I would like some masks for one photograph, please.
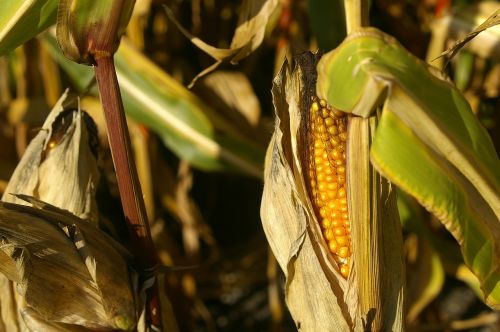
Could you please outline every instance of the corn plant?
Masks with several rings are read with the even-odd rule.
[[[271,87],[276,123],[264,157],[264,134],[242,131],[218,111],[215,101],[189,90],[131,44],[139,44],[144,35],[129,32],[130,40],[121,40],[127,26],[140,24],[132,19],[135,0],[14,0],[0,2],[0,56],[8,55],[14,69],[18,58],[15,48],[36,38],[81,95],[100,95],[106,126],[128,237],[119,241],[105,233],[114,230],[99,219],[96,203],[97,170],[93,126],[80,111],[87,98],[76,100],[65,92],[26,151],[4,192],[0,209],[0,274],[2,320],[0,330],[139,329],[176,330],[183,318],[174,316],[159,273],[171,253],[160,255],[150,231],[154,210],[142,201],[152,192],[139,179],[132,154],[140,167],[140,154],[132,148],[125,114],[149,128],[180,159],[201,170],[243,174],[264,181],[260,215],[269,246],[284,275],[285,300],[296,328],[305,331],[402,331],[426,304],[408,303],[403,228],[416,229],[428,248],[439,245],[423,223],[406,221],[415,201],[431,213],[459,244],[460,254],[483,301],[492,309],[499,310],[500,162],[493,144],[465,98],[445,74],[441,58],[429,64],[412,55],[393,37],[369,25],[367,0],[307,1],[318,46],[330,49],[297,54],[281,47],[291,40],[291,1],[243,1],[236,29],[228,48],[210,46],[188,30],[168,6],[161,7],[171,29],[179,29],[185,39],[216,60],[192,79],[190,88],[227,62],[234,64],[253,54],[269,36],[269,25],[282,32],[276,46],[276,54],[287,53],[285,62],[277,56],[277,74]],[[445,55],[454,53],[483,30],[498,24],[498,11]],[[444,279],[439,254],[429,249],[440,284],[429,297],[437,296]],[[195,248],[191,224],[183,238]],[[60,293],[43,294],[64,284],[72,285]],[[173,208],[179,215],[196,218],[183,209]],[[430,61],[441,52],[431,49]],[[66,163],[70,172],[57,166]],[[432,44],[439,44],[437,31]],[[196,0],[191,11],[196,15]]]

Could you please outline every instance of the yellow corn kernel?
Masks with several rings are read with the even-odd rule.
[[[340,236],[336,237],[336,239],[340,246],[347,246],[349,244],[349,240],[347,236]]]
[[[332,252],[336,252],[338,249],[338,245],[336,241],[334,240],[330,240],[328,243],[330,251]]]
[[[349,257],[350,251],[349,253],[349,248],[346,246],[342,246],[344,247],[340,247],[337,252],[340,257],[345,258]]]
[[[349,274],[349,267],[348,263],[344,264],[341,264],[340,271],[340,272],[344,278],[347,278]]]
[[[346,235],[346,231],[344,227],[342,226],[338,227],[335,227],[334,230],[334,235],[337,236],[341,236]]]
[[[333,239],[334,238],[334,234],[331,228],[329,228],[324,231],[324,235],[327,241],[329,241]]]
[[[307,162],[309,169],[304,173],[310,176],[307,182],[311,185],[310,191],[313,205],[318,218],[321,222],[323,236],[334,259],[338,264],[340,274],[346,278],[349,274],[349,261],[351,253],[350,228],[346,193],[346,162],[347,118],[344,113],[331,109],[324,100],[314,100],[309,113],[309,128],[308,137],[310,156]]]

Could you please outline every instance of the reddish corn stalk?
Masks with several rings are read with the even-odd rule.
[[[144,202],[133,157],[128,129],[113,60],[112,56],[95,57],[95,72],[107,125],[108,135],[122,205],[131,241],[131,245],[138,265],[141,271],[152,271],[158,263],[156,251],[152,239],[146,214]],[[153,325],[161,328],[161,313],[159,303],[157,282],[153,286],[148,293],[147,305],[149,322]]]
[[[109,142],[116,174],[123,209],[136,262],[142,273],[147,276],[154,272],[158,262],[156,251],[151,236],[142,194],[133,157],[128,129],[114,65],[113,55],[117,50],[121,36],[125,30],[133,10],[135,0],[108,0],[104,1],[86,0],[60,0],[58,9],[57,38],[62,50],[67,57],[74,61],[94,66],[107,126]],[[149,323],[161,329],[160,309],[158,297],[158,289],[156,282],[148,292],[147,304]]]
[[[137,262],[142,269],[148,269],[156,265],[156,256],[151,236],[146,217],[144,202],[140,188],[136,169],[133,159],[130,140],[114,66],[112,57],[102,57],[96,59],[95,71],[107,125],[108,135],[112,156],[116,171],[118,185],[124,213],[130,234],[136,235],[131,239],[134,252],[143,259]]]

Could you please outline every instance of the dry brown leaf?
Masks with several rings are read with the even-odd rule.
[[[67,210],[80,217],[89,219],[97,224],[97,206],[94,196],[99,178],[96,157],[93,152],[91,145],[95,138],[96,133],[90,131],[87,125],[91,120],[79,111],[63,114],[65,110],[73,107],[66,105],[70,100],[65,92],[47,118],[41,130],[30,143],[12,176],[2,198],[3,201],[21,204],[27,204],[11,194],[24,194],[36,197],[54,205]]]
[[[112,239],[97,228],[65,211],[27,196],[19,196],[35,206],[33,207],[7,203],[0,203],[0,271],[12,281],[17,282],[17,291],[25,298],[27,308],[32,308],[44,322],[74,324],[94,328],[108,328],[129,329],[135,325],[135,305],[127,262],[130,258],[124,249]]]
[[[26,254],[30,266],[38,270],[28,277],[24,277],[25,272],[22,260],[10,259],[8,250],[4,249],[0,268],[14,284],[1,275],[0,280],[2,284],[0,303],[4,323],[13,331],[29,329],[34,330],[67,330],[63,323],[79,324],[85,326],[102,326],[115,327],[122,324],[134,324],[133,316],[128,315],[124,322],[112,322],[115,318],[108,315],[113,310],[108,303],[116,302],[113,306],[122,301],[106,289],[101,289],[117,271],[111,271],[101,263],[115,258],[112,252],[104,258],[103,253],[85,252],[85,236],[74,223],[66,227],[68,231],[72,230],[72,240],[78,242],[79,251],[84,257],[77,257],[76,243],[70,244],[59,239],[60,243],[54,237],[50,242],[51,248],[61,246],[73,249],[73,262],[67,257],[60,258],[75,270],[76,276],[60,276],[61,263],[54,266],[34,263],[30,260],[30,243],[23,245],[23,238],[18,239],[22,253]],[[94,236],[100,237],[99,230],[93,226],[97,223],[98,213],[94,195],[99,177],[95,153],[97,138],[91,120],[77,109],[76,100],[65,93],[60,99],[46,120],[41,131],[31,142],[16,169],[4,193],[2,200],[22,204],[31,203],[12,194],[20,194],[31,195],[52,203],[71,212],[63,212],[71,218],[75,218],[73,213],[92,221],[94,225],[89,226]],[[75,298],[80,298],[72,287],[78,287],[92,300],[101,304],[87,303],[85,311],[79,311],[84,307],[65,297],[65,293],[55,292],[49,287],[57,282]],[[122,269],[123,276],[117,279],[118,284],[128,277],[127,266],[122,258],[115,268]],[[70,282],[71,278],[86,280],[92,285],[86,287],[94,291],[86,291],[82,285]],[[39,228],[30,230],[25,228],[27,238],[34,236],[42,236]],[[113,286],[109,291],[132,296],[129,288],[124,291]],[[18,245],[6,242],[5,231],[0,231],[3,243],[12,248]],[[96,272],[96,262],[99,262],[99,273]],[[31,284],[27,281],[30,277],[35,279]],[[33,200],[39,207],[45,205]],[[50,294],[44,299],[43,291]],[[41,275],[39,269],[46,269]],[[18,227],[14,222],[10,227]],[[49,311],[57,309],[61,313]],[[57,234],[64,235],[60,229]],[[130,305],[124,300],[124,306]],[[127,280],[127,287],[132,287]],[[68,282],[71,286],[64,286]]]
[[[500,8],[498,8],[500,4],[493,2],[488,2],[486,1],[484,5],[489,5],[485,8],[497,8],[487,19],[464,37],[460,39],[451,47],[447,50],[440,54],[438,58],[441,57],[446,56],[448,57],[447,61],[449,62],[458,52],[462,48],[480,33],[496,25],[500,24]],[[482,14],[481,12],[478,14]]]
[[[165,7],[168,16],[187,38],[195,45],[217,61],[211,66],[204,70],[195,77],[189,85],[191,88],[198,79],[216,69],[223,61],[228,60],[234,64],[247,56],[257,48],[262,42],[264,38],[267,23],[277,6],[279,2],[278,0],[245,0],[241,6],[239,20],[229,49],[225,49],[217,48],[206,43],[194,36],[181,26],[170,9]]]
[[[244,120],[247,126],[256,127],[260,120],[261,110],[259,101],[253,89],[250,80],[242,72],[224,71],[220,70],[210,74],[205,77],[202,82],[205,87],[211,90],[216,97],[210,100],[215,100],[220,99],[232,112],[226,116],[234,118],[235,122]]]

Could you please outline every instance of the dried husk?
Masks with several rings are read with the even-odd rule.
[[[32,196],[69,211],[82,218],[90,220],[93,224],[97,224],[98,215],[97,206],[94,195],[99,179],[99,175],[96,158],[93,153],[89,143],[92,133],[89,132],[81,112],[76,105],[70,105],[75,103],[74,99],[68,98],[68,92],[65,92],[48,116],[42,128],[28,146],[13,174],[2,197],[2,201],[26,205],[28,203],[11,194],[22,194]],[[54,123],[64,110],[70,107],[75,109],[72,120],[62,137],[57,137],[57,143],[54,148],[49,148],[49,143],[55,140]]]
[[[95,192],[99,176],[92,144],[97,139],[85,119],[74,98],[69,98],[66,91],[52,110],[39,133],[30,143],[11,179],[2,200],[17,204],[0,205],[0,305],[2,317],[0,330],[17,331],[78,331],[89,327],[103,329],[129,329],[135,325],[136,310],[128,266],[129,255],[108,236],[97,228],[98,213],[95,198]],[[36,199],[37,198],[66,210],[60,210]],[[73,112],[61,114],[70,108]],[[34,203],[34,207],[22,206]],[[61,128],[62,115],[65,122]],[[73,215],[87,218],[82,220]]]
[[[341,331],[386,330],[399,331],[403,329],[404,275],[402,252],[402,238],[395,198],[395,190],[372,169],[369,160],[369,145],[375,126],[375,119],[349,119],[347,180],[353,251],[351,273],[346,281],[340,274],[337,265],[328,251],[304,181],[305,124],[305,113],[315,92],[316,63],[319,55],[305,54],[296,59],[297,64],[291,67],[286,61],[273,83],[273,94],[276,117],[275,130],[266,156],[265,181],[261,209],[262,223],[271,248],[286,277],[286,302],[298,328],[305,331]]]
[[[357,315],[361,316],[365,326],[374,331],[400,331],[404,329],[404,289],[405,283],[402,230],[397,207],[396,191],[387,180],[380,176],[372,166],[370,162],[369,149],[375,131],[377,119],[373,116],[369,118],[351,117],[348,126],[349,136],[347,144],[347,171],[349,215],[351,221],[351,228],[353,252],[353,272],[349,278],[349,284],[352,289],[347,292],[357,293],[358,302]]]
[[[35,205],[32,207],[8,203],[0,203],[0,271],[10,280],[16,283],[16,291],[25,299],[25,307],[20,307],[21,314],[28,317],[24,322],[29,325],[40,322],[55,326],[59,323],[74,324],[89,328],[130,329],[135,325],[136,312],[127,262],[129,258],[124,249],[111,238],[97,228],[65,211],[27,196],[20,196]],[[36,325],[34,330],[39,330],[40,326]],[[31,316],[30,311],[36,315]]]

